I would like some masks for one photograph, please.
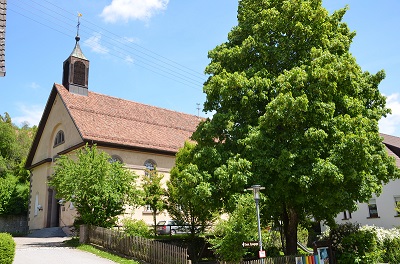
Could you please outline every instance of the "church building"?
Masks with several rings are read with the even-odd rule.
[[[145,175],[145,169],[157,167],[158,172],[164,175],[164,182],[169,179],[169,172],[175,162],[175,155],[193,133],[201,120],[198,116],[186,114],[96,93],[89,90],[89,61],[83,54],[79,44],[79,36],[77,36],[75,46],[69,57],[64,61],[62,83],[53,85],[26,163],[26,168],[31,171],[28,222],[30,230],[48,227],[71,226],[76,215],[76,211],[72,203],[62,203],[55,198],[56,192],[46,183],[54,171],[55,160],[59,155],[71,153],[87,144],[96,144],[99,150],[107,152],[112,158],[121,162],[128,168],[134,171],[140,176]],[[152,223],[152,213],[148,208],[144,207],[134,210],[129,217],[145,220],[148,224]],[[168,218],[165,212],[158,216],[159,220]]]

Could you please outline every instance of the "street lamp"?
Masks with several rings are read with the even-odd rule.
[[[254,185],[249,188],[246,189],[248,190],[252,190],[254,195],[254,199],[256,204],[256,208],[258,227],[259,245],[260,250],[259,253],[259,257],[261,260],[261,264],[265,264],[264,263],[265,252],[263,251],[262,244],[261,228],[260,223],[259,205],[260,195],[260,190],[262,190],[266,188],[259,185]]]

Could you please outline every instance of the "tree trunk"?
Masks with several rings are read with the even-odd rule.
[[[298,217],[297,213],[294,209],[290,208],[286,208],[283,215],[283,223],[284,233],[286,244],[286,250],[285,255],[296,255],[297,253],[297,237]]]
[[[153,233],[155,237],[157,234],[157,219],[156,221],[157,210],[156,212],[153,208],[153,225],[154,227],[153,231],[155,233]]]

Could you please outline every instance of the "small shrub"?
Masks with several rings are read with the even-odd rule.
[[[397,237],[397,238],[390,239],[392,240],[386,239],[383,243],[383,247],[385,251],[384,255],[383,256],[383,262],[388,263],[400,263],[400,237]]]
[[[351,222],[343,224],[336,226],[337,227],[331,229],[329,234],[329,238],[332,244],[332,248],[336,251],[341,252],[345,249],[341,243],[344,238],[352,234],[357,232],[360,228],[360,225],[357,223],[349,223]]]
[[[150,230],[147,224],[142,220],[139,220],[126,218],[122,220],[123,226],[123,231],[129,235],[131,236],[135,236],[149,238],[152,236],[152,232]]]
[[[15,253],[15,243],[11,235],[6,233],[0,233],[0,259],[2,264],[12,264],[14,259]]]
[[[379,262],[384,251],[378,248],[377,239],[376,234],[370,230],[358,230],[358,231],[347,236],[343,238],[341,243],[343,247],[342,251],[338,258],[339,263],[348,264],[352,263],[373,264]]]

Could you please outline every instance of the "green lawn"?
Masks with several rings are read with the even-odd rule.
[[[103,258],[108,259],[117,263],[124,264],[140,264],[139,262],[132,260],[127,259],[110,253],[99,249],[93,246],[85,244],[80,244],[78,238],[74,238],[65,242],[68,246],[77,248],[77,249],[95,254],[96,255]]]

